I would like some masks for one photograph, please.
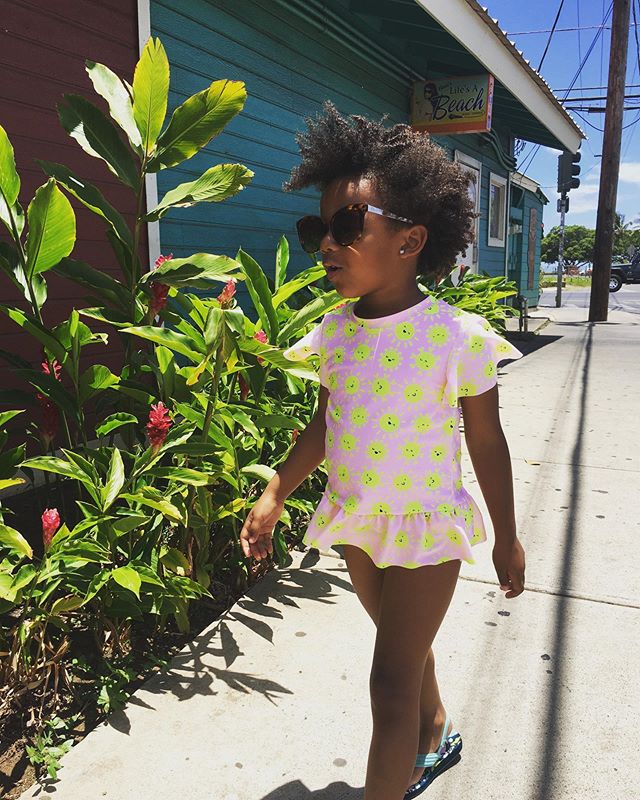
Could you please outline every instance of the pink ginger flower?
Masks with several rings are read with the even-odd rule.
[[[297,439],[299,434],[299,430],[297,429],[293,429],[292,432],[292,438],[291,436],[292,444],[294,444],[295,443]]]
[[[151,407],[146,427],[146,431],[152,448],[156,451],[164,442],[168,432],[173,423],[166,406],[161,401]]]
[[[156,269],[162,264],[167,261],[173,259],[173,253],[172,253],[167,256],[161,255],[157,258],[154,265]]]
[[[268,338],[265,332],[260,330],[254,334],[253,338],[262,343],[268,343]],[[259,364],[263,364],[265,359],[257,355],[257,360]]]
[[[229,308],[231,305],[231,301],[235,294],[236,290],[236,279],[230,279],[226,284],[224,288],[220,294],[217,298],[222,308]]]
[[[61,523],[59,512],[56,508],[51,509],[45,509],[41,517],[43,542],[46,550],[48,549],[55,534],[59,528]]]

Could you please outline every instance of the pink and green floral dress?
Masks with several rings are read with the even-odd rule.
[[[352,544],[364,550],[378,567],[399,566],[411,568],[458,559],[474,564],[471,547],[487,539],[481,512],[462,484],[459,397],[484,393],[497,383],[497,364],[504,359],[519,359],[523,353],[495,332],[483,317],[463,311],[429,295],[416,305],[395,314],[369,320],[355,316],[353,300],[325,315],[320,324],[283,353],[291,361],[305,360],[314,353],[319,356],[319,380],[328,390],[325,449],[328,478],[325,490],[302,540],[309,546],[325,549],[334,544]]]

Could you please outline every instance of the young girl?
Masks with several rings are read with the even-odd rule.
[[[432,643],[450,603],[462,561],[474,564],[471,547],[487,540],[481,512],[462,484],[459,423],[462,412],[466,445],[493,523],[495,538],[492,555],[500,587],[510,599],[524,591],[525,554],[516,534],[510,455],[499,419],[497,363],[523,354],[492,330],[484,318],[461,310],[420,291],[417,277],[445,276],[469,244],[472,215],[465,175],[429,137],[401,124],[389,128],[356,115],[346,120],[329,102],[316,120],[307,120],[308,132],[298,136],[302,159],[285,188],[318,187],[322,192],[319,216],[307,216],[298,221],[298,235],[305,251],[320,253],[330,281],[342,298],[356,299],[335,308],[312,331],[284,353],[292,361],[320,355],[318,411],[247,516],[240,536],[244,553],[260,560],[272,552],[272,533],[289,494],[326,458],[327,486],[305,534],[304,543],[321,549],[341,543],[354,589],[377,629],[370,684],[373,731],[366,777],[365,800],[401,800],[419,795],[435,778],[459,760],[462,742],[442,703],[436,678]]]

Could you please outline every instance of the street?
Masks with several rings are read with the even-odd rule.
[[[609,309],[619,311],[640,314],[640,284],[625,285],[617,292],[609,294]],[[590,288],[562,288],[562,307],[589,308]],[[555,308],[556,288],[552,287],[543,290],[538,308]]]

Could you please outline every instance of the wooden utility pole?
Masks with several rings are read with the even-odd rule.
[[[606,321],[608,313],[609,285],[613,243],[613,233],[619,172],[624,97],[630,15],[630,0],[613,0],[613,10],[609,68],[602,158],[600,179],[589,315],[589,321]]]

